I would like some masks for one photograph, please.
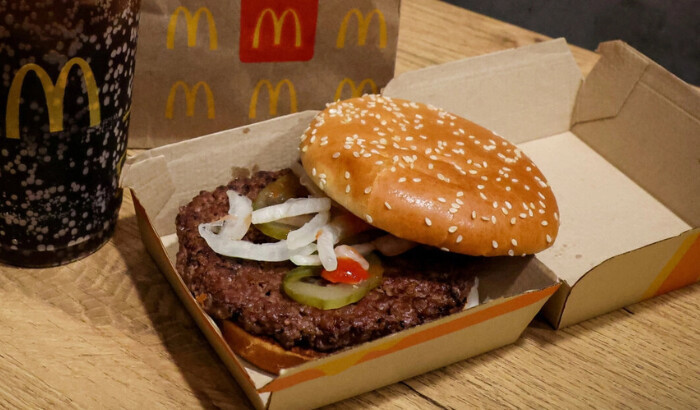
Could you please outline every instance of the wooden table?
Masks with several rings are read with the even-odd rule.
[[[247,399],[207,343],[144,249],[137,229],[131,197],[126,194],[114,238],[92,256],[61,268],[32,270],[0,266],[0,408],[138,408],[249,407]],[[329,406],[336,409],[375,407],[390,408],[544,407],[551,408],[598,407],[700,408],[700,286],[695,285],[559,331],[536,319],[516,344]],[[542,41],[548,38],[435,0],[403,0],[397,73],[471,56]],[[577,62],[586,73],[597,60],[592,52],[572,47]]]

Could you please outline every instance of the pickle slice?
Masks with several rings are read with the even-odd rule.
[[[369,254],[366,259],[370,262],[369,278],[361,283],[353,285],[340,283],[331,283],[320,277],[321,267],[301,266],[288,272],[283,279],[283,290],[292,299],[303,304],[325,310],[336,309],[356,302],[363,298],[366,294],[381,283],[383,268],[379,259],[375,254]]]
[[[292,198],[305,197],[307,193],[295,175],[291,174],[285,174],[263,188],[253,202],[253,209],[255,210],[269,206],[283,203]],[[289,232],[300,227],[311,219],[312,215],[302,215],[302,216],[290,218],[283,220],[254,225],[266,235],[275,239],[281,240],[286,239]]]

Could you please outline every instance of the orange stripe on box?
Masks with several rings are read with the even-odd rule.
[[[680,280],[679,275],[682,279],[689,273],[685,269],[693,270],[693,264],[688,262],[680,263],[686,258],[693,258],[694,253],[696,258],[698,253],[697,247],[700,236],[700,231],[691,233],[686,237],[676,251],[668,261],[664,267],[652,282],[649,287],[640,300],[644,300],[669,291],[674,289],[669,288],[671,283],[677,284]],[[686,282],[683,286],[693,282],[692,279],[690,282]],[[680,271],[676,268],[681,266]],[[661,291],[662,288],[668,290]],[[686,268],[682,268],[685,264]]]
[[[656,291],[654,297],[680,288],[696,282],[700,280],[700,233],[695,236],[695,241],[687,250],[681,259],[670,274],[662,284]]]
[[[545,289],[524,294],[505,302],[449,322],[410,335],[400,340],[396,343],[385,344],[381,346],[377,350],[373,349],[364,354],[354,355],[357,359],[350,362],[342,358],[324,365],[323,369],[319,368],[308,369],[286,377],[280,376],[259,390],[259,392],[270,392],[279,391],[293,386],[300,383],[330,374],[336,374],[356,364],[368,361],[442,336],[528,306],[550,296],[559,288],[558,284]]]

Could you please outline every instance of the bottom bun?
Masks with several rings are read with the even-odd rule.
[[[293,350],[286,350],[272,340],[252,335],[231,321],[225,320],[221,322],[221,327],[224,338],[235,353],[261,369],[274,374],[279,374],[280,370],[298,365],[313,359],[325,356],[325,354],[309,349],[294,348]]]

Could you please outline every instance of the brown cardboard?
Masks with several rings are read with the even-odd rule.
[[[607,94],[596,69],[582,86],[581,74],[562,39],[523,48],[465,60],[402,75],[388,84],[384,94],[435,104],[486,125],[515,142],[538,163],[553,188],[560,205],[561,232],[553,247],[534,258],[502,258],[483,261],[480,287],[480,305],[452,316],[284,371],[276,377],[258,371],[230,352],[213,322],[207,318],[182,283],[172,264],[176,248],[173,220],[177,209],[201,189],[209,189],[230,179],[233,167],[280,168],[294,161],[297,138],[315,112],[300,113],[152,150],[126,164],[124,184],[132,189],[144,242],[201,328],[257,408],[281,408],[317,406],[360,393],[514,341],[557,287],[552,271],[562,279],[562,286],[542,310],[554,326],[565,326],[700,279],[700,230],[696,221],[700,208],[684,205],[700,203],[693,186],[685,196],[649,192],[666,184],[684,187],[699,181],[676,173],[661,140],[665,138],[678,139],[689,152],[694,153],[693,139],[700,135],[695,109],[699,97],[655,68],[639,68],[639,55],[620,42],[612,45],[620,61],[603,56],[601,69],[617,73],[620,79],[647,78],[643,81],[622,81]],[[641,154],[646,164],[660,160],[665,166],[655,170],[662,175],[647,185],[645,173],[628,173],[623,163],[635,164],[607,151],[607,144],[621,134],[631,145],[634,135],[651,140],[653,149]],[[666,111],[673,118],[682,118],[669,135],[656,132],[653,122],[660,119],[641,113]],[[665,98],[640,99],[635,94],[669,80]],[[632,132],[629,121],[622,121],[631,109],[637,118]],[[680,166],[692,176],[695,171],[691,163],[685,160]]]
[[[559,202],[561,221],[560,235],[554,245],[537,256],[564,281],[560,290],[547,304],[544,313],[555,326],[562,327],[700,280],[700,246],[698,240],[700,221],[700,96],[698,92],[622,42],[603,43],[600,48],[601,59],[584,83],[564,41],[560,39],[521,48],[464,60],[405,74],[391,81],[385,89],[385,94],[441,106],[493,129],[520,146],[539,166],[547,178]]]
[[[212,345],[257,408],[305,408],[319,406],[413,376],[515,341],[530,321],[559,286],[557,279],[544,265],[533,257],[473,258],[469,267],[478,272],[481,304],[445,318],[370,342],[339,353],[292,368],[283,370],[279,376],[273,376],[257,369],[232,353],[216,325],[200,308],[175,270],[177,243],[174,220],[179,207],[185,204],[202,189],[211,189],[230,180],[234,169],[244,168],[277,169],[288,166],[298,158],[298,138],[316,113],[311,110],[154,149],[127,162],[122,183],[131,188],[142,237],[147,248]]]

